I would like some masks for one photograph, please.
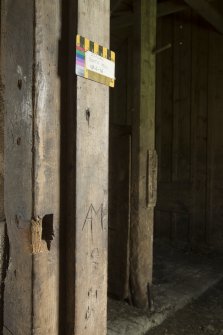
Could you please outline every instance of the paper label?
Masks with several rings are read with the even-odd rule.
[[[85,54],[85,63],[86,69],[107,77],[113,79],[115,79],[115,64],[114,62],[100,56],[89,51],[88,50]]]

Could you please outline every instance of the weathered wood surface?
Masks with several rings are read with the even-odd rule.
[[[142,0],[134,2],[135,18],[135,38],[134,42],[135,58],[134,60],[135,88],[134,94],[135,98],[135,103],[133,116],[132,159],[132,195],[131,218],[131,240],[130,263],[130,284],[133,301],[136,306],[144,308],[148,306],[148,289],[152,282],[153,244],[153,215],[155,203],[148,201],[148,184],[152,170],[147,168],[153,163],[147,159],[150,157],[149,152],[154,150],[155,142],[155,57],[153,53],[156,43],[156,1],[152,0]]]
[[[60,1],[50,2],[38,1],[34,3],[26,0],[18,2],[3,0],[3,9],[4,28],[3,37],[3,72],[5,113],[5,211],[10,247],[10,259],[5,284],[4,319],[4,334],[12,334],[25,335],[58,334],[59,280],[59,259],[58,250],[59,228],[59,127],[60,105],[59,101],[60,91],[58,76],[58,44],[60,36]],[[40,254],[33,255],[31,231],[32,227],[32,219],[39,222]],[[53,214],[53,229],[51,225],[51,217],[45,217],[49,214]]]
[[[51,1],[37,0],[35,4],[35,56],[34,78],[33,125],[33,219],[41,218],[42,222],[42,252],[33,256],[33,308],[33,333],[38,335],[47,334],[58,334],[59,330],[59,250],[59,233],[60,185],[60,80],[58,74],[58,49],[60,38],[61,17],[60,6],[60,1]]]
[[[88,335],[94,334],[103,335],[107,333],[107,236],[108,229],[107,225],[108,203],[108,137],[109,115],[109,88],[98,83],[78,77],[77,80],[77,108],[76,151],[76,241],[75,250],[76,254],[75,269],[75,334]],[[109,1],[105,0],[96,1],[88,0],[84,1],[78,0],[78,33],[83,36],[106,47],[109,47],[109,18],[110,12]],[[87,119],[86,114],[87,108],[89,111],[89,116]]]
[[[5,129],[4,139],[5,143],[5,188],[4,192],[5,202],[5,212],[10,245],[10,257],[5,284],[4,307],[4,334],[30,335],[32,332],[32,257],[30,249],[30,222],[32,215],[32,96],[32,87],[33,83],[32,79],[33,69],[33,21],[34,17],[33,4],[28,0],[16,2],[12,0],[2,0],[2,24],[3,29],[2,54],[2,69],[4,89]]]
[[[7,263],[8,259],[8,247],[6,237],[5,221],[1,221],[3,222],[0,222],[0,332],[2,335],[3,331],[3,325],[4,307],[4,283],[6,272]]]
[[[0,1],[0,333],[4,332],[3,331],[3,307],[4,303],[3,299],[4,293],[4,283],[6,268],[6,259],[8,251],[6,247],[6,232],[5,228],[4,205],[4,111],[3,92],[4,90],[2,80],[2,22],[1,18],[2,14],[2,5]]]
[[[2,79],[2,50],[3,46],[2,41],[3,30],[2,23],[2,4],[0,0],[0,220],[3,221],[4,219],[4,103],[3,99],[4,89]]]

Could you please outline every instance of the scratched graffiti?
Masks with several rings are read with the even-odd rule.
[[[95,311],[95,302],[97,301],[98,297],[98,290],[91,287],[88,291],[88,300],[87,309],[85,313],[85,320],[87,321],[94,315]]]
[[[87,253],[89,268],[92,278],[98,278],[98,276],[101,272],[102,266],[102,262],[101,245],[98,244],[98,239],[93,240],[93,234],[97,232],[99,230],[103,231],[106,227],[104,220],[106,212],[102,203],[99,207],[95,207],[92,203],[88,209],[82,227],[82,231],[86,230],[91,231],[92,241],[89,245],[88,253]],[[83,310],[83,315],[85,323],[85,328],[86,332],[91,325],[92,319],[97,319],[100,308],[101,293],[100,288],[98,282],[91,281],[86,292],[86,304]]]
[[[98,248],[94,248],[91,253],[91,259],[93,267],[93,269],[97,271],[99,267],[100,261],[100,253]]]
[[[90,225],[91,233],[93,237],[93,230],[95,222],[100,222],[100,225],[102,230],[104,229],[103,224],[103,217],[104,215],[103,204],[100,205],[97,211],[94,206],[91,204],[89,208],[86,216],[84,222],[82,229],[82,231],[89,225]]]

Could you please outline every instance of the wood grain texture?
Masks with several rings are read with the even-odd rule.
[[[165,19],[160,19],[159,27],[163,26],[158,35],[158,43],[166,38],[168,32],[168,40],[175,46],[171,53],[159,56],[157,72],[157,129],[156,138],[157,148],[160,160],[159,171],[158,198],[156,221],[156,236],[168,239],[177,244],[184,245],[191,245],[195,248],[202,248],[210,245],[214,248],[216,237],[221,235],[221,229],[219,224],[221,215],[221,207],[219,203],[221,196],[221,190],[217,190],[217,180],[220,181],[221,159],[217,152],[220,152],[221,138],[217,124],[221,124],[218,102],[221,98],[215,87],[221,87],[221,73],[220,66],[221,50],[219,41],[223,38],[219,34],[212,30],[199,15],[189,10]],[[216,155],[217,165],[212,155]],[[172,161],[169,152],[173,152]],[[167,58],[171,66],[167,66]]]
[[[58,334],[59,296],[59,226],[60,220],[59,216],[60,202],[60,83],[58,75],[58,47],[60,39],[60,28],[61,24],[60,1],[55,1],[47,2],[43,0],[39,0],[35,2],[35,47],[34,88],[33,135],[34,147],[33,156],[33,215],[35,219],[41,218],[43,235],[45,247],[41,253],[33,256],[33,333],[40,335],[47,334],[51,335]],[[44,237],[44,228],[49,235]],[[49,219],[43,219],[47,214]]]
[[[0,1],[0,220],[3,221],[4,219],[4,102],[3,98],[4,94],[4,87],[2,79],[2,51],[3,47],[2,40],[3,34],[2,17],[2,13],[3,7],[2,9],[2,4]]]
[[[144,308],[148,306],[148,287],[152,282],[152,270],[153,228],[153,206],[147,206],[147,197],[148,177],[147,173],[148,165],[148,154],[149,150],[154,150],[155,142],[155,57],[153,53],[156,43],[156,1],[152,0],[134,1],[135,19],[135,37],[134,46],[135,54],[134,65],[135,84],[134,95],[135,97],[133,118],[132,159],[132,194],[131,217],[131,240],[130,263],[130,282],[133,301],[136,306]]]
[[[157,69],[157,93],[156,116],[156,142],[159,158],[158,199],[156,211],[155,229],[156,237],[165,237],[175,243],[188,243],[190,239],[190,228],[192,208],[192,176],[191,159],[192,155],[191,112],[191,61],[192,57],[191,42],[191,9],[169,17],[159,19],[158,28],[157,44],[170,42],[174,48],[158,56]]]
[[[5,188],[4,193],[5,207],[5,211],[10,247],[10,257],[5,284],[4,311],[4,334],[30,335],[32,332],[32,256],[30,250],[30,220],[32,216],[32,92],[33,52],[33,20],[34,16],[33,7],[33,3],[28,0],[16,2],[12,0],[4,0],[2,3],[3,35],[2,48],[2,66],[4,90],[5,122],[4,146],[5,154]]]
[[[5,289],[4,283],[6,274],[8,257],[8,246],[6,238],[6,226],[5,221],[1,221],[3,222],[0,222],[0,333],[3,333],[3,328],[4,308],[4,287]]]
[[[4,103],[3,99],[4,93],[4,88],[2,78],[2,46],[3,48],[2,39],[3,34],[2,25],[2,3],[0,0],[0,333],[3,333],[3,317],[4,295],[4,282],[6,269],[5,268],[5,257],[7,252],[6,247],[6,231],[5,226],[4,205]]]
[[[59,226],[59,164],[60,138],[59,133],[60,101],[60,89],[58,77],[58,44],[60,37],[60,2],[56,1],[49,3],[24,1],[16,2],[4,0],[4,7],[4,39],[3,66],[4,74],[3,78],[5,89],[4,95],[5,107],[5,209],[10,248],[10,257],[5,286],[4,333],[21,334],[25,335],[58,334],[59,297],[59,256],[58,252]],[[45,247],[40,254],[32,256],[31,241],[31,218],[44,224],[40,236],[41,242]],[[47,223],[44,217],[49,214],[53,216],[53,228],[48,237],[44,234],[44,230],[49,233],[49,226],[44,227]]]
[[[108,229],[107,225],[108,203],[108,139],[109,105],[109,89],[98,83],[77,77],[77,118],[76,141],[76,228],[75,297],[75,334],[89,335],[93,334],[103,335],[107,333],[107,234]],[[95,1],[89,0],[78,0],[78,34],[83,36],[106,47],[109,47],[109,17],[110,13],[109,2],[106,0]],[[88,120],[86,117],[86,111],[88,109],[90,114]]]

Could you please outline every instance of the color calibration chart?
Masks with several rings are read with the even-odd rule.
[[[115,53],[112,51],[84,37],[77,35],[76,40],[76,73],[77,75],[97,82],[103,84],[107,86],[114,87],[115,85]]]

